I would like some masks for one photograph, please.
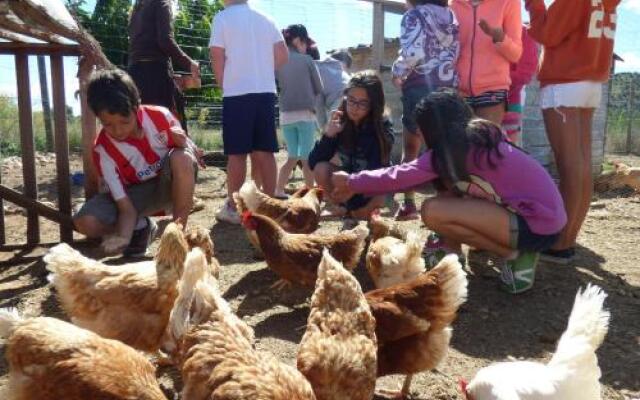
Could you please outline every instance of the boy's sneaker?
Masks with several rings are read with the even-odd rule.
[[[551,263],[561,265],[566,265],[572,260],[575,255],[575,248],[568,248],[560,250],[549,249],[545,251],[540,254],[540,260]]]
[[[395,216],[395,221],[405,221],[414,220],[419,218],[418,211],[415,202],[411,201],[405,201],[398,210]]]
[[[241,221],[240,215],[238,213],[231,205],[227,200],[223,206],[216,214],[216,219],[219,221],[227,222],[227,223],[239,225]]]
[[[157,230],[157,225],[151,218],[145,217],[147,224],[145,227],[134,231],[129,244],[123,252],[123,257],[142,257],[146,255],[147,249],[155,237],[155,234]]]
[[[521,252],[518,257],[512,260],[506,260],[502,263],[501,272],[501,288],[506,291],[512,294],[518,294],[526,291],[532,288],[535,280],[535,273],[540,253],[536,252]]]

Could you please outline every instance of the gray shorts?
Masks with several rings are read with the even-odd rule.
[[[163,165],[158,176],[138,184],[132,185],[125,187],[126,194],[132,203],[139,216],[146,216],[153,215],[163,211],[170,212],[172,205],[172,174],[170,162],[171,151],[163,160]],[[106,225],[112,225],[116,224],[118,217],[118,211],[116,203],[110,193],[101,193],[96,195],[83,204],[79,211],[74,215],[74,219],[90,215],[96,218],[102,223]],[[184,150],[193,158],[195,175],[197,176],[198,165],[195,157],[191,151]]]

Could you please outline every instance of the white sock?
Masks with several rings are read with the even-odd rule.
[[[135,227],[134,230],[138,230],[146,228],[148,224],[147,222],[147,218],[143,217],[138,217],[138,219]]]

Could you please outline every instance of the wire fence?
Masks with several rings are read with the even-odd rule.
[[[607,116],[607,127],[606,148],[607,152],[612,153],[640,155],[640,73],[620,73],[613,76],[610,82]]]

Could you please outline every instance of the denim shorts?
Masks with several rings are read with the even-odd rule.
[[[309,155],[315,144],[315,136],[317,129],[316,121],[301,121],[282,125],[282,132],[287,147],[288,157],[294,159],[307,160]]]
[[[277,152],[278,148],[276,129],[275,105],[276,97],[274,93],[255,93],[228,97],[223,97],[223,141],[224,155],[237,155],[248,154],[254,151]]]
[[[541,108],[545,109],[563,107],[592,108],[596,108],[600,105],[602,94],[602,83],[590,81],[580,81],[567,83],[546,85],[540,91],[540,98]]]
[[[545,235],[537,234],[531,231],[524,217],[511,212],[510,227],[510,243],[511,247],[518,250],[540,252],[547,250],[553,246],[560,236],[560,233]]]
[[[405,129],[411,133],[415,134],[417,131],[417,125],[415,117],[415,109],[417,105],[422,99],[433,91],[429,86],[418,86],[416,87],[412,87],[402,91],[402,107],[403,105],[402,123]]]

